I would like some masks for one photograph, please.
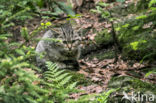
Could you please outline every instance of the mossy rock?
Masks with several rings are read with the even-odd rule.
[[[109,88],[120,88],[119,91],[118,90],[116,94],[119,94],[115,96],[111,96],[109,99],[109,102],[107,103],[114,103],[112,102],[122,103],[126,103],[127,102],[123,101],[122,100],[123,95],[124,97],[123,92],[129,93],[129,92],[133,93],[132,92],[136,93],[145,94],[149,95],[147,94],[152,94],[153,96],[155,95],[156,97],[156,85],[154,84],[149,83],[145,82],[133,77],[125,76],[121,76],[119,77],[115,77],[111,79],[108,85]],[[152,102],[150,103],[155,103],[156,100],[155,100]],[[136,102],[139,103],[147,103],[145,102]],[[155,97],[154,99],[156,99]],[[127,103],[129,103],[128,101]]]
[[[98,45],[103,44],[108,44],[112,42],[113,42],[111,34],[108,33],[107,30],[101,30],[103,31],[99,32],[95,38],[95,40]]]
[[[112,88],[119,87],[117,88],[121,87],[119,88],[129,87],[133,88],[138,91],[144,92],[147,91],[152,91],[155,95],[156,93],[156,85],[150,83],[144,82],[136,78],[128,76],[121,76],[119,77],[115,77],[111,79],[108,85],[109,88]]]

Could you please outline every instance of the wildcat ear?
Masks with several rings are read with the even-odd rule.
[[[61,29],[63,33],[64,37],[67,41],[72,41],[74,37],[74,32],[72,26],[69,21],[67,22],[61,26]]]

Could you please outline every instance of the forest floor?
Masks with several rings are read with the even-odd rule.
[[[149,77],[145,77],[146,73],[145,71],[144,73],[144,69],[146,69],[150,66],[148,64],[144,63],[139,63],[139,61],[129,60],[123,60],[119,54],[118,60],[115,64],[114,62],[114,58],[115,59],[112,53],[114,53],[113,49],[110,45],[110,47],[106,49],[105,48],[101,48],[100,51],[98,50],[87,55],[83,58],[84,59],[79,60],[80,64],[80,71],[77,72],[86,76],[85,77],[89,79],[93,84],[86,86],[79,86],[78,89],[83,90],[86,92],[72,94],[69,96],[73,99],[76,99],[82,95],[86,95],[94,93],[100,93],[108,89],[108,84],[111,79],[111,78],[115,77],[126,76],[134,77],[140,79],[140,80],[155,84],[156,84],[156,75],[150,75]],[[87,33],[91,39],[92,40],[94,40],[94,38],[96,35],[96,33],[94,33],[93,29],[96,29],[96,31],[100,31],[104,28],[107,28],[110,32],[111,30],[111,24],[108,23],[104,21],[101,22],[99,16],[100,15],[96,15],[89,12],[81,14],[83,15],[80,19],[76,19],[76,23],[80,25],[78,26],[84,29],[90,29]],[[108,54],[108,56],[102,58],[102,56],[106,55]],[[111,58],[109,55],[112,55]]]
[[[81,59],[79,60],[80,66],[80,71],[78,71],[78,73],[83,74],[85,77],[86,78],[92,82],[92,84],[85,86],[78,86],[78,89],[85,91],[86,92],[80,93],[75,93],[70,95],[70,98],[73,99],[78,99],[80,96],[95,93],[100,93],[108,89],[108,83],[111,79],[112,78],[118,76],[129,76],[137,78],[143,81],[146,81],[150,83],[156,84],[156,75],[150,75],[150,76],[146,78],[145,75],[146,73],[142,71],[150,65],[145,64],[147,63],[141,64],[137,61],[125,60],[127,61],[123,60],[119,54],[118,60],[115,64],[114,61],[114,56],[110,58],[105,57],[104,59],[99,59],[99,57],[101,57],[106,53],[109,55],[113,52],[112,47],[107,48],[109,49],[101,48],[100,52],[99,50],[98,50],[87,55]],[[81,14],[82,15],[81,18],[75,19],[76,24],[77,24],[76,28],[79,29],[88,29],[87,34],[91,40],[94,40],[94,38],[96,35],[96,33],[92,30],[95,29],[97,30],[95,31],[100,31],[104,28],[106,28],[111,31],[111,24],[108,23],[104,21],[101,22],[99,16],[89,12],[86,12]],[[28,21],[27,26],[28,27],[30,31],[36,28],[41,24],[39,23],[46,22],[38,18]],[[61,22],[63,21],[56,20],[52,22],[52,23],[56,24]],[[40,37],[45,33],[41,31],[40,35],[37,35]],[[30,44],[31,46],[35,46],[35,44]],[[30,23],[31,21],[31,25]]]
[[[119,53],[118,61],[115,64],[114,61],[114,56],[110,57],[107,56],[102,59],[100,58],[106,54],[110,55],[114,52],[111,46],[110,47],[106,49],[102,47],[100,51],[98,50],[89,54],[79,61],[81,65],[80,66],[80,71],[78,71],[78,73],[86,75],[84,76],[89,79],[93,84],[86,86],[79,86],[78,89],[86,91],[82,93],[78,93],[72,94],[70,95],[72,99],[76,99],[82,95],[86,95],[94,93],[100,93],[107,90],[108,88],[108,84],[111,79],[111,78],[116,77],[124,76],[128,76],[140,79],[140,80],[145,81],[149,83],[156,84],[156,75],[150,75],[149,77],[145,77],[146,73],[146,72],[143,71],[149,67],[149,65],[145,63],[139,63],[139,61],[129,60],[122,60],[122,59]],[[92,40],[94,40],[94,38],[96,35],[93,30],[96,29],[96,31],[100,31],[104,28],[107,28],[110,32],[111,30],[111,24],[105,21],[100,21],[99,15],[96,15],[89,12],[85,13],[83,13],[81,18],[76,20],[76,23],[79,24],[80,27],[84,29],[88,29],[91,28],[87,33],[91,39]]]
[[[71,99],[72,98],[76,99],[82,95],[86,95],[94,93],[100,93],[107,90],[108,84],[111,79],[111,78],[115,77],[126,76],[134,77],[140,79],[140,80],[155,84],[156,84],[156,75],[150,75],[150,77],[146,78],[145,79],[145,75],[146,73],[142,71],[148,66],[141,64],[135,61],[132,62],[134,63],[130,65],[130,61],[125,61],[120,58],[119,59],[115,64],[114,62],[114,58],[110,59],[108,59],[100,60],[95,57],[91,59],[89,59],[91,55],[88,55],[85,59],[81,59],[80,62],[80,71],[77,72],[86,76],[85,77],[89,79],[93,84],[86,86],[79,86],[78,89],[86,91],[82,93],[76,93],[71,95]],[[104,53],[103,51],[100,53]],[[96,52],[95,53],[96,55]]]

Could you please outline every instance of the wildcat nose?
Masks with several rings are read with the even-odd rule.
[[[72,44],[69,44],[68,46],[69,50],[72,50]]]

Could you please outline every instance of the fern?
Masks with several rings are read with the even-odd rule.
[[[55,102],[64,103],[66,98],[67,98],[69,93],[78,91],[75,89],[73,88],[75,88],[77,83],[76,82],[72,83],[70,83],[70,81],[72,77],[69,73],[63,73],[67,71],[63,70],[60,70],[55,63],[49,62],[45,63],[47,64],[48,71],[47,71],[43,74],[44,82],[45,80],[44,84],[46,85],[46,88],[52,89],[52,94],[54,94],[56,95],[53,95],[53,99]]]
[[[112,89],[108,90],[107,92],[105,92],[102,94],[100,96],[97,100],[99,103],[108,103],[108,98],[111,94],[112,93],[118,90],[119,89]]]
[[[48,99],[46,100],[45,99],[46,96],[48,97],[49,95],[48,96],[49,91],[40,87],[39,85],[41,81],[41,79],[37,78],[37,74],[36,76],[35,73],[30,67],[30,62],[29,64],[26,60],[25,63],[23,60],[26,58],[19,56],[20,57],[15,57],[12,55],[5,57],[7,58],[0,59],[0,96],[0,102],[3,103],[43,103],[45,101],[44,103],[49,103],[48,102]],[[43,95],[47,95],[45,96]]]
[[[66,99],[68,98],[68,94],[72,92],[76,92],[77,91],[73,88],[75,88],[77,83],[76,82],[72,83],[69,83],[72,77],[69,73],[66,73],[66,70],[60,70],[55,63],[49,62],[45,63],[47,64],[48,71],[46,71],[43,75],[44,80],[45,82],[46,88],[48,88],[53,92],[51,93],[56,95],[53,95],[53,100],[54,102],[63,103],[83,103],[85,102],[94,103],[98,102],[103,103],[107,103],[107,100],[111,93],[116,91],[118,89],[112,89],[109,91],[99,95],[100,94],[93,94],[80,97],[77,101],[76,99],[76,101],[71,99],[71,101],[69,98],[67,102]],[[92,101],[91,98],[95,98],[96,96],[100,97],[96,100]]]
[[[34,39],[32,38],[37,35],[41,30],[46,29],[45,26],[48,27],[49,25],[50,27],[49,22],[44,26],[41,25],[30,33],[28,32],[27,28],[23,27],[21,30],[21,35],[25,41],[25,42],[21,44],[17,42],[13,42],[13,35],[9,33],[11,33],[11,29],[20,24],[24,24],[25,20],[28,19],[32,18],[36,11],[37,13],[37,7],[36,3],[42,0],[33,1],[31,0],[10,0],[6,2],[5,0],[0,0],[0,49],[1,47],[0,54],[0,103],[55,103],[52,101],[61,101],[58,103],[62,103],[63,100],[64,102],[65,97],[67,97],[69,92],[71,92],[76,85],[76,83],[75,83],[68,85],[69,84],[68,80],[72,78],[67,73],[63,75],[61,74],[65,71],[56,72],[60,70],[54,67],[50,67],[56,69],[54,70],[49,71],[49,75],[47,70],[47,73],[44,79],[47,77],[46,82],[42,79],[39,78],[36,74],[38,73],[38,69],[34,64],[33,66],[34,58],[36,56],[34,48],[27,45],[26,44],[31,41],[31,43]],[[63,76],[61,78],[60,75],[62,75]]]

